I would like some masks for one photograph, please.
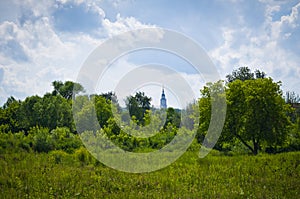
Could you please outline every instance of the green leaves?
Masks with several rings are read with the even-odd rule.
[[[238,80],[232,82],[228,84],[227,93],[228,107],[227,128],[225,129],[225,133],[234,135],[239,139],[255,154],[257,154],[258,150],[262,145],[264,143],[268,145],[281,144],[286,138],[288,126],[290,125],[289,118],[286,116],[288,109],[281,94],[280,86],[279,83],[275,83],[271,78],[265,78],[263,79],[255,79],[242,81]]]
[[[145,125],[144,116],[146,112],[146,110],[150,110],[151,103],[151,98],[146,96],[144,92],[138,92],[134,95],[136,96],[131,96],[127,97],[126,102],[126,106],[129,111],[130,117],[135,116],[136,119],[138,124],[141,125]]]
[[[71,99],[73,95],[73,94],[77,94],[84,91],[84,88],[79,83],[75,83],[71,81],[67,81],[63,83],[60,81],[55,81],[51,83],[53,84],[51,85],[55,88],[54,89],[52,93],[52,95],[56,95],[60,94],[62,96],[66,99]]]
[[[281,83],[279,82],[275,82],[270,78],[265,78],[265,73],[258,71],[252,74],[249,68],[241,68],[238,70],[233,72],[233,74],[228,76],[229,80],[226,86],[227,112],[226,120],[222,135],[216,147],[214,148],[222,149],[222,145],[229,142],[234,146],[235,140],[237,140],[247,147],[253,154],[257,154],[258,151],[269,146],[282,145],[285,141],[289,132],[291,123],[287,115],[291,110],[284,100],[280,89]],[[197,136],[200,141],[204,137],[210,123],[211,111],[211,104],[213,100],[218,99],[211,94],[222,87],[221,82],[207,84],[201,91],[202,96],[199,101],[200,117],[199,131]]]

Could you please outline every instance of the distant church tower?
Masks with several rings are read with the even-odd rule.
[[[167,101],[165,97],[164,88],[162,89],[162,93],[160,101],[160,108],[166,109],[167,107]]]

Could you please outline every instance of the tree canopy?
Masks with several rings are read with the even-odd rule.
[[[233,71],[232,74],[229,74],[225,77],[227,78],[227,82],[232,82],[236,80],[242,80],[240,81],[251,80],[261,78],[265,78],[266,76],[266,74],[258,69],[253,72],[247,67],[241,67],[236,70]]]
[[[287,114],[290,110],[288,105],[284,101],[280,88],[280,84],[275,82],[270,78],[263,79],[247,80],[244,82],[237,80],[228,84],[228,88],[226,94],[228,106],[227,113],[227,121],[223,132],[230,137],[233,136],[243,143],[246,147],[250,149],[253,154],[257,154],[262,145],[264,144],[268,146],[274,146],[278,144],[282,144],[286,138],[290,122]]]
[[[227,76],[228,82],[226,85],[226,92],[227,108],[225,125],[219,142],[225,142],[233,144],[236,141],[240,142],[254,154],[256,154],[264,147],[272,147],[283,144],[287,137],[291,123],[288,114],[291,111],[290,106],[285,103],[280,87],[282,83],[278,82],[274,82],[271,78],[266,78],[264,73],[257,70],[254,75],[250,69],[243,67]],[[198,137],[203,138],[210,122],[211,106],[211,100],[214,100],[210,95],[210,90],[215,89],[220,89],[223,85],[219,82],[213,84],[211,83],[206,86],[201,90],[202,96],[199,101],[200,111],[200,120]]]
[[[77,94],[82,91],[84,91],[84,88],[78,83],[73,82],[71,81],[67,81],[63,83],[64,82],[59,81],[55,81],[51,83],[53,84],[51,85],[55,88],[54,89],[52,93],[53,95],[57,95],[59,94],[65,98],[67,99],[71,99],[73,95],[73,94]]]
[[[133,96],[128,96],[126,100],[126,106],[129,111],[129,113],[132,118],[133,115],[136,119],[138,123],[138,124],[143,125],[145,124],[144,115],[145,117],[146,110],[150,110],[151,106],[151,97],[147,97],[144,92],[138,92]]]

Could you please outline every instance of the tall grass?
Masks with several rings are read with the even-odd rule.
[[[135,174],[116,171],[101,164],[84,151],[84,148],[80,148],[73,154],[69,154],[62,151],[56,151],[49,153],[30,153],[0,154],[0,198],[299,198],[300,176],[300,152],[285,153],[274,155],[244,156],[225,156],[217,153],[211,154],[203,159],[199,159],[196,152],[188,151],[177,161],[164,169],[151,173]]]

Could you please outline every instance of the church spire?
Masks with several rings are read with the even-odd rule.
[[[165,97],[164,88],[163,86],[162,91],[162,93],[160,101],[160,108],[166,109],[167,107],[167,101]]]

